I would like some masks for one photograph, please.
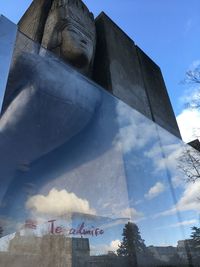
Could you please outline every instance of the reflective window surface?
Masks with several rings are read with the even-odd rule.
[[[18,32],[12,64],[6,90],[0,125],[0,265],[20,267],[43,266],[53,267],[68,266],[84,267],[119,266],[156,266],[199,266],[200,258],[200,227],[199,223],[200,197],[199,153],[139,113],[111,95],[48,52]]]

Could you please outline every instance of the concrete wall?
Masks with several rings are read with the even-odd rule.
[[[151,108],[153,119],[156,123],[178,137],[180,137],[180,133],[175,116],[173,110],[167,91],[162,74],[160,69],[142,50],[138,47],[136,47],[137,51],[143,78],[146,91],[148,96],[150,109]]]
[[[176,136],[180,138],[180,134],[176,120],[165,85],[160,68],[138,47],[134,43],[106,14],[102,13],[96,18],[97,40],[97,46],[95,59],[94,72],[93,76],[95,81],[126,103]]]
[[[19,30],[33,40],[39,43],[41,43],[42,38],[45,24],[48,14],[52,4],[53,0],[34,0],[30,6],[20,20],[18,24],[19,28]]]
[[[96,19],[97,41],[96,55],[95,59],[94,72],[94,80],[105,88],[111,92],[117,97],[149,118],[152,119],[147,97],[145,90],[141,71],[137,55],[137,51],[134,42],[115,24],[102,12]]]

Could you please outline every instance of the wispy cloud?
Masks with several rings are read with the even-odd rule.
[[[127,208],[125,209],[120,212],[120,216],[126,218],[127,218],[135,222],[137,222],[142,219],[144,219],[144,215],[143,213],[138,211],[134,208]]]
[[[178,211],[182,212],[187,211],[189,211],[200,212],[200,181],[197,181],[197,182],[189,184],[185,189],[182,195],[177,204],[173,206],[169,209],[155,215],[154,218],[157,218],[161,216],[168,216],[173,215]]]
[[[91,246],[91,255],[107,254],[107,253],[111,251],[115,253],[116,253],[117,249],[118,249],[121,242],[121,241],[117,239],[118,240],[114,240],[109,243],[111,244],[100,244]]]
[[[196,69],[198,66],[199,68],[200,63],[200,59],[197,59],[193,61],[190,65],[188,69],[188,70],[192,70],[192,71]]]
[[[172,228],[176,227],[175,228],[177,227],[190,225],[194,225],[198,223],[197,219],[192,219],[194,220],[189,220],[177,223],[169,225],[169,227],[174,227]]]
[[[194,23],[192,18],[189,18],[186,22],[184,29],[184,34],[185,34],[189,33],[192,28],[193,24]]]
[[[155,138],[155,125],[149,120],[138,112],[134,110],[130,111],[130,109],[127,105],[122,102],[118,102],[117,107],[117,119],[120,125],[120,129],[119,132],[113,142],[113,144],[117,149],[122,150],[125,152],[123,153],[128,153],[132,151],[133,150],[142,148],[150,142],[152,142]]]
[[[176,223],[163,226],[158,227],[155,229],[159,230],[162,229],[175,228],[184,226],[193,225],[197,224],[198,222],[198,220],[196,219],[190,219],[192,220],[188,220]]]
[[[149,199],[150,200],[158,196],[166,190],[166,188],[164,184],[160,182],[157,182],[155,185],[150,188],[147,194],[145,194],[145,198]]]

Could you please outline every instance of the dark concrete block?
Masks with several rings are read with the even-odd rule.
[[[193,148],[200,152],[200,141],[197,139],[194,140],[188,143],[188,145],[192,146]]]
[[[129,38],[106,14],[102,13],[96,18],[97,42],[94,70],[93,76],[95,81],[112,93],[117,97],[161,126],[176,136],[180,138],[180,133],[165,85],[160,68],[139,48],[135,46],[134,41]]]
[[[140,69],[141,67],[145,87],[149,101],[150,108],[152,113],[153,119],[156,123],[173,134],[179,138],[181,138],[180,132],[177,123],[173,110],[167,91],[163,78],[160,68],[137,46],[137,51],[140,64]]]
[[[19,28],[20,31],[36,42],[41,43],[42,38],[44,30],[45,23],[49,13],[53,0],[34,0],[30,6],[20,20],[18,24]]]
[[[136,50],[134,42],[106,15],[102,12],[96,19],[97,43],[93,77],[95,81],[112,93],[117,97],[149,118],[152,119],[152,118],[144,85]]]

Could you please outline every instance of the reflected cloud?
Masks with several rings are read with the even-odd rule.
[[[104,230],[112,228],[117,226],[124,225],[126,222],[127,224],[128,218],[118,218],[116,219],[111,219],[111,220],[110,222],[106,222],[106,223],[101,225],[100,227],[104,229]]]
[[[181,198],[179,200],[177,204],[170,209],[155,215],[154,218],[156,218],[162,216],[166,216],[175,214],[178,211],[176,210],[183,211],[191,211],[200,212],[200,181],[197,181],[197,182],[190,184],[189,183],[187,187],[184,191]]]
[[[198,223],[199,222],[195,219],[191,220],[185,221],[179,223],[173,224],[172,224],[168,227],[177,227],[189,225],[193,225]]]
[[[138,220],[144,219],[144,214],[141,212],[140,212],[133,208],[127,208],[125,209],[120,212],[120,216],[126,218],[130,219],[135,222],[140,221]]]
[[[35,214],[53,215],[57,216],[62,215],[67,213],[76,212],[94,215],[97,214],[95,210],[91,208],[89,203],[86,199],[82,199],[73,193],[69,193],[68,191],[64,190],[60,190],[60,191],[55,188],[52,188],[46,196],[42,195],[36,195],[29,198],[26,203],[26,208],[32,210]]]
[[[158,196],[166,190],[166,188],[164,184],[160,182],[157,182],[155,185],[150,188],[147,194],[145,194],[145,198],[149,199],[150,200]]]
[[[183,186],[185,185],[185,178],[183,172],[178,168],[179,162],[180,157],[183,155],[184,151],[186,145],[179,140],[168,134],[169,133],[162,129],[159,129],[160,133],[160,136],[162,136],[161,143],[162,141],[162,146],[155,144],[149,151],[145,151],[145,156],[151,159],[154,165],[154,173],[158,174],[163,171],[166,172],[167,169],[169,173],[171,181],[172,181],[174,187]]]
[[[131,110],[131,112],[134,114],[130,114],[130,110],[130,109],[127,105],[122,102],[118,102],[116,107],[117,115],[117,119],[120,126],[119,132],[113,142],[113,143],[119,150],[123,149],[124,153],[129,153],[132,149],[136,149],[144,147],[148,142],[154,140],[155,136],[155,125],[142,115],[136,111],[135,110]]]
[[[170,224],[166,226],[157,227],[156,229],[158,230],[162,229],[175,228],[179,228],[177,227],[192,225],[192,226],[198,223],[198,220],[196,219],[190,219],[192,220],[188,220],[172,224]]]
[[[109,243],[111,244],[100,244],[93,246],[91,246],[91,255],[108,254],[108,252],[112,252],[116,253],[117,249],[118,249],[121,242],[117,239],[118,240],[114,240]]]

